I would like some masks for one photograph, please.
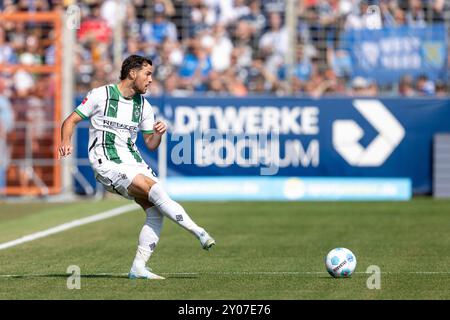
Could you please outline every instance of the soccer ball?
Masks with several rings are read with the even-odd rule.
[[[331,276],[336,278],[341,277],[350,277],[354,271],[356,267],[356,258],[354,254],[348,249],[344,248],[335,248],[329,252],[325,258],[325,265],[328,272]]]

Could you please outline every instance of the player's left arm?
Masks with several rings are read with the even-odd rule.
[[[153,127],[153,132],[148,134],[144,133],[143,134],[144,140],[146,145],[148,149],[153,151],[157,149],[161,142],[162,135],[166,132],[167,128],[167,127],[165,123],[161,121],[156,121]]]

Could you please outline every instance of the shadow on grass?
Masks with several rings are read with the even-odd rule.
[[[73,275],[65,273],[57,274],[52,274],[36,274],[14,275],[0,275],[0,279],[5,278],[21,279],[34,278],[67,278],[73,276]],[[119,279],[128,279],[128,274],[124,273],[122,274],[81,274],[79,278],[85,278],[90,279],[88,278]],[[165,277],[166,279],[177,278],[196,279],[200,276],[196,274],[166,274],[162,273],[161,275]],[[142,279],[140,279],[132,279],[138,281]]]

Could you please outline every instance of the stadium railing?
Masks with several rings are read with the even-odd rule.
[[[33,93],[26,97],[10,97],[16,120],[13,131],[9,134],[7,143],[10,148],[11,154],[10,162],[6,172],[6,186],[2,191],[5,195],[26,196],[47,195],[58,194],[61,190],[61,167],[57,157],[57,144],[59,140],[59,125],[61,121],[62,69],[61,61],[62,43],[62,17],[60,12],[30,13],[21,12],[17,13],[0,14],[0,21],[8,22],[33,24],[34,28],[50,28],[54,35],[50,40],[55,49],[54,64],[0,64],[0,74],[5,77],[10,78],[18,71],[25,72],[37,79],[48,76],[49,81],[47,89],[51,98],[44,101],[42,107],[33,106],[30,102],[33,97]]]

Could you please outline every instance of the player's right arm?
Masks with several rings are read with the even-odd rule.
[[[72,136],[75,128],[78,122],[84,119],[78,114],[78,113],[74,112],[66,118],[63,123],[61,129],[61,143],[58,149],[60,158],[67,156],[71,154],[73,150],[73,146],[71,142]]]
[[[61,128],[61,143],[58,149],[59,157],[61,158],[67,156],[71,154],[73,150],[73,146],[71,142],[72,136],[77,123],[84,119],[88,119],[92,114],[95,107],[103,92],[102,88],[98,88],[90,91],[85,98],[72,114],[67,117],[64,121]]]

